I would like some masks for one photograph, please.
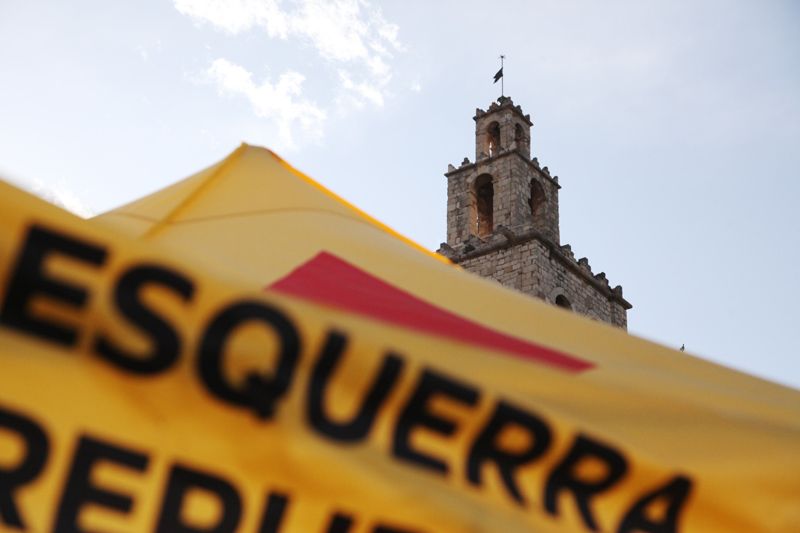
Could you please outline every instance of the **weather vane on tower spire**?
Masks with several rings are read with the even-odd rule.
[[[501,61],[501,67],[494,76],[494,84],[499,80],[501,81],[501,97],[505,96],[504,95],[504,76],[503,72],[504,60],[505,56],[500,54],[499,58]]]

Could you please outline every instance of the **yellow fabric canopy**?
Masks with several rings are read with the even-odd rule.
[[[402,237],[329,192],[267,150],[244,145],[220,163],[156,193],[85,222],[4,184],[0,190],[0,358],[0,529],[39,531],[278,531],[793,531],[800,529],[800,393],[673,351],[516,293],[469,274]]]

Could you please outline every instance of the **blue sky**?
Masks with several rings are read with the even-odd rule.
[[[800,6],[797,2],[673,1],[386,2],[297,0],[150,0],[141,2],[4,0],[0,5],[0,175],[84,215],[98,213],[162,187],[216,161],[245,141],[273,148],[299,168],[401,232],[434,250],[445,237],[445,177],[447,164],[474,157],[474,110],[499,97],[499,86],[491,84],[500,52],[506,55],[505,91],[533,117],[532,152],[560,178],[561,240],[626,291],[630,332],[689,352],[779,382],[800,387],[800,342],[796,333],[800,284],[797,279],[800,182]]]

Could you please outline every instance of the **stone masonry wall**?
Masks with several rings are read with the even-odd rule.
[[[474,232],[474,213],[471,207],[474,203],[474,183],[477,178],[485,174],[492,176],[494,191],[493,213],[495,227],[501,225],[519,232],[534,229],[555,243],[559,242],[558,182],[556,177],[551,177],[547,168],[540,168],[536,159],[529,161],[521,156],[518,152],[508,151],[491,158],[482,159],[473,164],[466,158],[459,168],[452,167],[446,174],[448,179],[447,232],[447,242],[452,246],[466,241]],[[546,197],[542,217],[536,220],[531,219],[529,202],[531,191],[531,179],[536,181]]]
[[[604,321],[626,329],[626,309],[620,301],[606,294],[588,279],[590,277],[598,281],[601,286],[605,281],[605,276],[601,274],[596,277],[592,274],[587,262],[575,263],[579,269],[585,269],[584,275],[569,267],[563,256],[556,256],[550,247],[535,238],[527,242],[504,248],[497,249],[482,255],[463,260],[459,263],[467,270],[483,277],[494,279],[503,285],[544,300],[552,304],[560,294],[566,297],[574,311],[594,319]]]

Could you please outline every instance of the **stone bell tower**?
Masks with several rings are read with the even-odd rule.
[[[560,244],[558,197],[560,187],[557,176],[551,176],[547,167],[540,167],[537,158],[531,159],[531,119],[508,97],[501,97],[486,110],[477,109],[474,118],[476,125],[476,144],[475,163],[465,158],[458,168],[448,165],[447,242],[437,251],[472,272],[551,303],[623,328],[627,325],[626,311],[632,307],[623,297],[621,286],[610,287],[605,273],[594,274],[586,257],[576,260],[570,246]]]

